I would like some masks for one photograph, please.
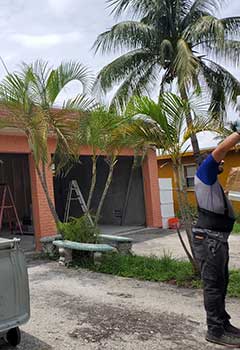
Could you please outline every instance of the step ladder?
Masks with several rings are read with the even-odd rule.
[[[89,213],[83,196],[81,192],[78,184],[76,180],[71,180],[69,184],[69,188],[68,192],[67,199],[64,216],[64,222],[68,222],[71,204],[72,201],[78,201],[84,214],[86,214],[92,226],[94,226],[94,224],[90,214]]]
[[[0,196],[1,200],[0,215],[0,232],[2,229],[3,219],[5,213],[8,220],[9,228],[10,231],[13,232],[13,229],[11,216],[11,212],[13,213],[16,221],[16,226],[19,230],[21,234],[23,234],[22,227],[18,216],[16,207],[13,198],[9,185],[5,184],[0,184]]]

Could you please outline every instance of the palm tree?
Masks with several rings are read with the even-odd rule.
[[[99,152],[105,148],[107,137],[115,126],[116,119],[114,115],[108,112],[105,108],[101,106],[96,106],[90,113],[83,115],[79,118],[79,123],[77,131],[77,138],[80,146],[82,145],[86,145],[90,147],[92,152],[91,161],[92,159],[92,167],[91,182],[90,189],[87,201],[87,209],[90,210],[91,203],[94,191],[96,185],[97,169],[97,163],[99,156]]]
[[[195,270],[197,266],[195,262],[192,247],[191,230],[192,220],[187,200],[187,195],[186,186],[183,174],[182,158],[188,147],[185,142],[191,137],[192,132],[197,133],[203,131],[218,131],[213,122],[210,122],[203,108],[192,101],[188,102],[171,93],[163,93],[157,103],[147,97],[136,97],[132,98],[126,110],[126,114],[132,118],[132,123],[126,127],[126,133],[135,136],[135,141],[137,146],[152,147],[160,149],[170,155],[172,161],[180,211],[187,234],[189,245],[191,249],[190,254],[185,246],[179,231],[178,232],[185,251]],[[190,111],[194,116],[194,120],[190,128],[186,124],[186,114]],[[202,110],[201,115],[196,114]]]
[[[223,59],[229,64],[239,65],[240,49],[239,35],[240,25],[240,17],[217,18],[216,15],[223,1],[217,0],[107,0],[108,5],[112,9],[112,13],[118,18],[127,11],[132,15],[132,20],[120,22],[115,25],[109,30],[99,35],[94,44],[95,52],[99,51],[104,54],[122,52],[123,54],[104,67],[98,74],[94,89],[99,89],[105,93],[115,86],[119,87],[112,101],[121,105],[125,105],[131,95],[151,94],[154,90],[160,94],[168,86],[176,84],[183,99],[188,100],[189,91],[195,89],[200,92],[200,85],[205,84],[211,97],[210,108],[213,116],[223,122],[227,103],[235,104],[237,97],[240,93],[240,83],[230,72],[217,62]],[[195,133],[190,137],[196,158],[200,155],[198,143]],[[190,128],[192,121],[192,116],[189,110],[186,116],[187,123]]]
[[[77,137],[79,145],[87,145],[91,147],[92,153],[92,166],[91,183],[87,201],[87,207],[88,211],[91,210],[91,203],[96,184],[97,176],[97,162],[100,154],[105,154],[105,160],[109,168],[108,174],[103,191],[101,195],[95,215],[95,224],[98,223],[103,205],[113,177],[113,172],[117,162],[117,158],[121,149],[125,147],[133,145],[131,139],[122,133],[123,127],[129,120],[118,115],[112,111],[108,111],[104,106],[98,106],[87,114],[83,115],[79,118],[79,125],[77,131]]]
[[[76,127],[76,119],[73,114],[68,113],[74,110],[74,106],[77,102],[78,106],[82,103],[83,108],[87,107],[89,101],[85,99],[81,94],[74,99],[64,102],[61,108],[54,108],[56,100],[63,89],[70,81],[77,80],[82,84],[85,92],[88,85],[88,80],[90,76],[88,70],[79,63],[70,62],[61,64],[55,69],[50,68],[47,62],[37,61],[32,64],[23,64],[19,72],[9,73],[7,75],[0,84],[0,100],[1,108],[6,111],[7,116],[6,121],[7,126],[15,127],[23,131],[27,137],[30,149],[33,155],[37,172],[51,212],[56,223],[60,222],[49,192],[46,176],[46,170],[52,160],[48,150],[48,142],[49,136],[55,137],[57,142],[56,152],[65,155],[75,153],[73,139]]]

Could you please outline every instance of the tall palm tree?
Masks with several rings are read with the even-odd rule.
[[[132,16],[132,20],[120,22],[115,25],[109,30],[99,35],[94,44],[95,51],[105,54],[123,52],[120,56],[102,69],[98,75],[95,85],[95,89],[100,88],[102,92],[107,92],[115,86],[119,87],[112,101],[124,106],[131,95],[149,94],[154,90],[160,94],[169,84],[176,84],[183,99],[188,99],[189,91],[193,89],[200,91],[200,85],[204,84],[208,88],[211,99],[210,109],[214,117],[223,121],[227,103],[236,103],[237,97],[240,93],[240,82],[218,62],[223,59],[229,64],[238,65],[240,56],[240,43],[239,39],[240,27],[240,17],[220,18],[215,16],[224,1],[220,0],[106,0],[116,18],[127,12]],[[191,138],[193,148],[196,158],[199,154],[199,146],[194,133]],[[185,116],[189,127],[192,122],[192,116],[190,112]]]
[[[0,101],[1,109],[5,110],[7,115],[6,122],[7,126],[15,127],[23,131],[27,137],[30,149],[33,155],[37,172],[51,212],[56,223],[59,221],[54,204],[51,199],[47,183],[46,172],[47,168],[51,162],[50,155],[48,149],[48,142],[49,136],[54,136],[57,141],[56,151],[65,154],[74,154],[74,147],[73,138],[76,127],[76,120],[70,112],[74,110],[75,104],[82,105],[84,109],[90,102],[80,95],[74,99],[63,103],[62,108],[54,108],[56,100],[61,92],[68,83],[74,80],[80,81],[85,91],[87,87],[90,75],[87,69],[79,63],[71,62],[61,64],[55,69],[50,68],[47,62],[37,61],[32,64],[23,64],[19,72],[9,73],[7,75],[0,84]]]
[[[125,127],[125,132],[130,135],[135,135],[135,146],[154,147],[160,149],[170,155],[172,161],[176,186],[179,206],[187,234],[189,244],[192,250],[191,228],[192,222],[186,194],[187,194],[186,186],[183,174],[182,157],[189,146],[185,143],[190,137],[193,132],[196,134],[203,131],[218,131],[214,123],[209,121],[209,117],[204,113],[204,109],[192,101],[188,102],[171,93],[163,93],[157,103],[147,97],[136,97],[132,98],[126,110],[126,114],[132,118],[132,123]],[[186,115],[190,110],[194,116],[194,120],[190,128],[186,124]],[[193,249],[190,255],[185,245],[184,248],[195,269],[197,265],[194,260]]]

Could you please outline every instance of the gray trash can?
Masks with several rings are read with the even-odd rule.
[[[30,309],[29,286],[27,268],[25,258],[23,253],[19,248],[19,239],[15,239],[11,240],[0,238],[0,337],[5,339],[11,346],[17,346],[21,340],[21,334],[19,328],[20,325],[26,323],[30,317]]]

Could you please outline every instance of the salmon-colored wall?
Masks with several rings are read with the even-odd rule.
[[[144,188],[145,200],[146,216],[146,220],[147,226],[152,227],[162,227],[161,213],[160,208],[160,197],[158,181],[158,171],[156,154],[154,150],[149,150],[147,156],[144,161],[143,166],[143,176]]]
[[[35,165],[33,157],[30,153],[29,156],[29,165],[31,186],[32,202],[33,217],[35,236],[36,248],[38,251],[41,247],[40,242],[41,237],[54,235],[57,232],[55,222],[51,213],[48,206],[47,200],[38,176]],[[53,175],[50,168],[47,168],[46,173],[47,184],[49,193],[54,205]]]
[[[56,234],[56,226],[46,200],[41,184],[37,175],[33,159],[28,144],[27,139],[24,135],[8,134],[5,132],[0,134],[0,153],[10,153],[29,154],[29,164],[31,183],[34,225],[37,250],[41,248],[40,242],[40,238],[46,236]],[[161,219],[159,195],[157,159],[154,151],[149,151],[143,165],[144,188],[146,215],[146,222],[148,227],[161,227]],[[47,180],[51,198],[54,203],[53,178],[52,173],[49,168],[47,171]],[[55,152],[56,142],[54,138],[50,138],[48,144],[49,155]],[[92,153],[90,147],[85,146],[80,148],[80,154],[85,155],[91,155]],[[119,155],[128,156],[133,156],[133,150],[125,148],[121,151]]]
[[[174,207],[176,213],[179,209],[179,207],[177,199],[176,190],[173,176],[172,163],[170,159],[165,157],[164,156],[162,160],[159,156],[158,161],[158,174],[159,178],[172,178],[173,184]],[[219,179],[224,188],[230,171],[232,167],[240,167],[240,151],[231,150],[227,155],[224,160],[225,160],[224,171],[219,177]],[[192,188],[187,190],[189,202],[191,205],[196,206],[195,194],[194,193],[194,188]],[[192,155],[190,156],[186,156],[182,158],[182,163],[186,165],[195,164],[194,159]],[[239,213],[240,215],[240,202],[234,201],[232,203],[236,214]]]

